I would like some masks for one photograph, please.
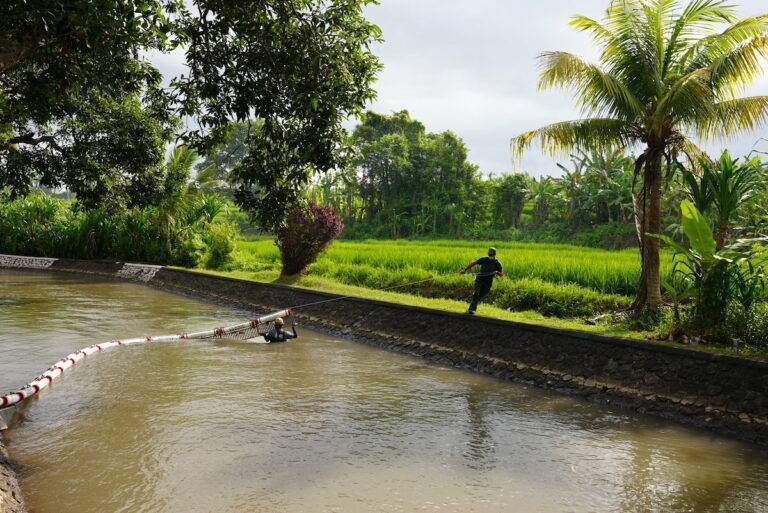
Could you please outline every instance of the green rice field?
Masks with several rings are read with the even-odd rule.
[[[564,318],[582,318],[627,308],[630,304],[639,278],[640,268],[639,256],[636,250],[612,251],[565,245],[530,243],[508,243],[453,241],[401,241],[370,240],[366,241],[338,241],[309,269],[305,279],[314,278],[337,284],[379,290],[397,287],[396,292],[422,297],[464,301],[472,294],[473,278],[457,274],[467,263],[484,255],[490,245],[496,246],[507,275],[505,279],[498,279],[487,302],[491,306],[508,311],[533,311],[545,316]],[[270,280],[278,277],[280,266],[280,254],[271,239],[254,239],[239,242],[225,270],[250,274],[253,279]]]

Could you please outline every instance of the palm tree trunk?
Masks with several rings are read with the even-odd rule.
[[[657,234],[661,232],[661,209],[662,151],[657,149],[649,148],[645,165],[643,180],[642,222],[641,243],[642,271],[636,299],[634,305],[635,314],[640,315],[646,311],[658,312],[662,303],[661,292],[660,257],[660,241],[646,234]]]

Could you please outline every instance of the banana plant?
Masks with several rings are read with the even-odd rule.
[[[762,267],[753,265],[755,254],[752,247],[757,243],[767,239],[740,239],[718,249],[710,220],[689,200],[683,200],[681,204],[682,228],[688,242],[686,247],[670,237],[660,234],[648,234],[661,240],[675,251],[675,260],[672,273],[683,283],[688,282],[694,291],[697,324],[702,327],[716,326],[723,321],[729,300],[738,298],[733,285],[734,276],[741,277],[735,279],[753,285],[752,279],[747,276],[748,269],[762,274]],[[756,290],[759,280],[753,284]]]

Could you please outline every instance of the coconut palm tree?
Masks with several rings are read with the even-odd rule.
[[[642,176],[642,193],[638,201],[638,221],[643,269],[635,305],[636,312],[658,309],[661,303],[659,241],[647,234],[661,232],[661,190],[664,162],[672,162],[681,154],[696,157],[701,153],[689,136],[708,137],[731,135],[756,128],[768,122],[768,96],[738,97],[763,70],[768,52],[768,15],[737,20],[735,6],[723,0],[694,0],[686,5],[679,0],[613,0],[602,23],[584,16],[575,16],[570,24],[578,30],[588,32],[602,51],[599,64],[591,64],[567,52],[545,52],[540,57],[539,88],[561,87],[571,89],[585,114],[583,119],[560,122],[521,134],[510,141],[513,152],[518,157],[536,140],[546,152],[561,154],[575,147],[600,146],[608,148],[641,146],[643,151],[635,163],[635,173]]]

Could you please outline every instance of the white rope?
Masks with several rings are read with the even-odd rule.
[[[90,346],[68,355],[54,364],[47,370],[23,387],[16,391],[0,397],[0,410],[13,406],[37,394],[65,372],[87,357],[97,353],[118,347],[147,343],[152,343],[214,338],[256,329],[260,326],[268,323],[280,317],[288,317],[293,313],[288,309],[277,312],[243,323],[227,327],[187,334],[152,336],[122,340],[117,340]]]

